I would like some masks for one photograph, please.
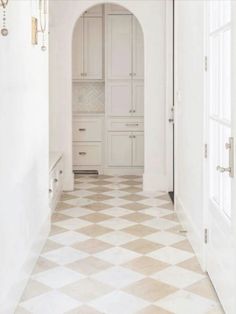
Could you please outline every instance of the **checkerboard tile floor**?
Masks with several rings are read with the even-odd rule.
[[[172,313],[181,314],[222,314],[223,312],[208,277],[202,272],[190,245],[184,235],[178,232],[181,228],[168,195],[164,192],[152,193],[146,193],[142,191],[142,179],[138,176],[106,176],[75,176],[75,191],[63,195],[52,218],[52,230],[23,295],[16,314],[32,313],[37,314],[59,314],[63,313],[72,314],[168,314]]]

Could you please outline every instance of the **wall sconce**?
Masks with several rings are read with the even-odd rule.
[[[8,4],[8,1],[10,0],[0,0],[0,7],[2,7],[3,11],[3,22],[1,30],[1,35],[5,37],[9,34],[7,33],[9,33],[7,28],[6,27],[6,8]]]
[[[44,51],[46,50],[45,40],[45,36],[47,27],[47,0],[39,0],[39,15],[38,13],[39,18],[37,19],[36,17],[32,17],[32,43],[33,45],[37,45],[38,43],[38,34],[41,33],[42,35],[42,41],[41,50]]]

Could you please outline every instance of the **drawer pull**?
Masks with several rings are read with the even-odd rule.
[[[84,128],[79,128],[78,131],[86,131],[86,129]]]
[[[79,152],[79,155],[86,155],[88,153],[84,152]]]
[[[127,123],[126,126],[139,126],[139,124],[137,123]]]

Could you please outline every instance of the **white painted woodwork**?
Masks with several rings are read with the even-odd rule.
[[[74,141],[73,146],[73,165],[78,166],[96,166],[101,165],[102,161],[102,148],[101,143],[75,143]]]
[[[132,142],[131,133],[129,132],[108,132],[108,144],[107,142],[108,148],[107,146],[108,154],[108,165],[111,166],[115,166],[130,167],[132,164]]]
[[[144,136],[143,132],[132,132],[132,166],[137,167],[143,167],[144,165]]]
[[[107,84],[107,107],[108,115],[111,116],[131,116],[132,108],[132,85],[131,81],[127,80],[119,80],[117,81],[108,81]]]
[[[107,20],[108,18],[107,33],[108,49],[107,53],[108,75],[108,79],[131,79],[132,73],[132,15],[108,15]]]
[[[73,57],[73,64],[72,71],[73,79],[83,79],[84,65],[83,67],[84,49],[84,44],[83,46],[84,38],[84,30],[83,32],[84,25],[84,21],[83,17],[80,17],[76,25],[73,36],[73,51],[72,49]]]
[[[232,188],[233,180],[227,171],[223,173],[217,171],[217,165],[225,168],[229,167],[229,149],[226,148],[226,143],[229,143],[229,137],[234,136],[232,131],[233,125],[231,118],[231,113],[235,105],[231,100],[232,64],[232,53],[231,34],[232,30],[231,17],[231,1],[214,1],[208,3],[207,8],[208,17],[206,25],[207,29],[206,36],[209,61],[206,82],[206,94],[207,108],[206,117],[208,129],[208,134],[209,158],[206,166],[207,172],[207,199],[208,219],[207,224],[209,236],[207,246],[207,270],[217,292],[226,313],[233,314],[236,310],[234,292],[236,287],[235,283],[234,272],[235,267],[233,254],[235,245],[233,240],[232,227]]]
[[[128,10],[122,6],[121,6],[114,4],[107,4],[106,6],[106,10],[108,14],[126,14],[130,15],[131,14],[129,10]]]
[[[135,116],[143,116],[144,114],[144,84],[143,80],[133,80],[132,85],[133,83],[132,94],[132,105],[133,111],[132,115]]]
[[[73,80],[98,80],[103,79],[103,21],[102,17],[86,17],[82,16],[78,21],[75,30],[74,34],[73,47]]]
[[[85,17],[84,20],[84,79],[103,79],[103,22],[102,18],[98,17],[89,18]]]
[[[109,118],[107,122],[107,129],[110,131],[143,131],[144,129],[144,124],[143,119],[124,118],[115,118],[111,119]]]
[[[89,142],[90,141],[94,142],[98,141],[102,141],[103,134],[102,133],[103,129],[102,125],[103,121],[103,119],[95,118],[84,118],[86,119],[80,118],[82,119],[74,119],[73,124],[73,141]]]
[[[52,212],[53,211],[54,211],[59,200],[62,192],[63,186],[63,171],[64,173],[63,161],[62,156],[57,154],[56,156],[57,157],[52,160],[52,164],[50,165],[49,180],[49,206]]]
[[[96,5],[94,6],[93,6],[89,9],[85,11],[83,15],[86,17],[102,17],[103,15],[103,5]]]
[[[132,35],[133,43],[133,49],[132,47],[133,55],[133,78],[139,79],[143,79],[144,77],[144,44],[143,33],[139,22],[135,16],[134,15],[132,19],[133,25],[133,37]]]

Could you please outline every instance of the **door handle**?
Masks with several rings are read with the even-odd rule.
[[[170,118],[168,119],[169,123],[174,123],[174,119],[172,118]]]
[[[235,138],[231,137],[229,138],[229,142],[225,144],[225,148],[228,150],[229,154],[229,166],[227,167],[223,167],[219,165],[215,169],[221,173],[228,172],[230,177],[233,178],[234,176],[234,139]]]

